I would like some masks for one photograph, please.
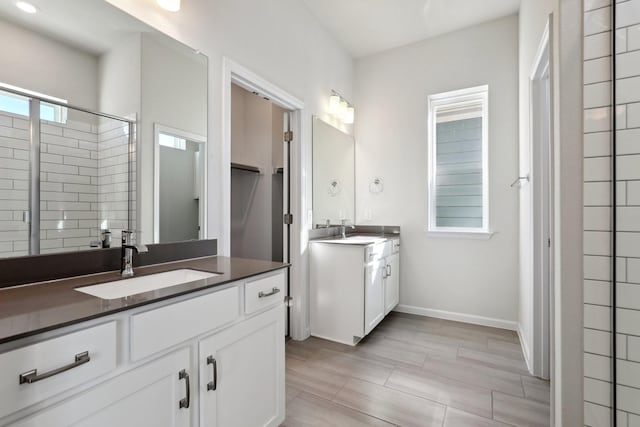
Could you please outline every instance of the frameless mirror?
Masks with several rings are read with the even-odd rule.
[[[318,117],[314,117],[313,122],[313,220],[314,228],[330,225],[341,224],[342,220],[351,225],[355,219],[355,145],[353,137],[328,124]]]
[[[121,229],[127,228],[137,230],[137,241],[145,243],[205,238],[205,155],[207,136],[207,57],[159,32],[103,0],[33,0],[37,13],[27,14],[16,8],[14,2],[0,2],[0,134],[0,258],[119,245]],[[184,141],[184,150],[160,144],[160,135],[155,129],[164,129],[162,135]],[[173,176],[190,182],[189,197],[171,187],[176,183],[167,181]],[[38,125],[37,139],[28,131],[34,124]],[[189,156],[176,156],[177,150]]]

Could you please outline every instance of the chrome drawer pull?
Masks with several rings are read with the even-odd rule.
[[[280,292],[280,289],[276,287],[273,287],[271,291],[267,293],[266,293],[262,291],[259,292],[258,297],[261,298],[268,297],[276,294]]]
[[[179,372],[179,380],[185,379],[186,391],[186,397],[180,400],[179,403],[179,408],[181,409],[183,408],[188,409],[190,405],[190,378],[188,373],[184,369],[180,371]]]
[[[90,357],[88,351],[84,351],[86,352],[79,353],[75,355],[75,361],[69,364],[51,371],[38,375],[36,369],[23,373],[19,375],[19,384],[31,384],[39,381],[56,375],[72,369],[86,363],[90,361]]]
[[[206,360],[208,366],[209,365],[214,365],[212,366],[213,374],[213,381],[207,383],[207,391],[213,391],[217,390],[217,363],[216,359],[212,356],[208,356]]]

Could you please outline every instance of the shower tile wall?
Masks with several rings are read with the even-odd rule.
[[[611,0],[585,0],[584,90],[585,112],[584,163],[585,185],[584,191],[585,201],[584,219],[585,231],[584,335],[585,349],[585,426],[611,426],[611,299],[611,176],[611,135],[610,122],[612,109],[610,96],[611,80]],[[616,56],[617,73],[616,77],[617,91],[616,109],[617,127],[617,257],[615,266],[617,275],[617,387],[618,403],[617,420],[620,427],[640,426],[640,146],[637,142],[640,134],[640,0],[617,1]]]
[[[47,253],[90,249],[91,241],[97,240],[100,227],[115,228],[113,243],[119,244],[119,232],[126,224],[128,213],[127,205],[128,189],[128,167],[127,162],[128,132],[122,123],[111,120],[101,126],[69,120],[65,124],[41,121],[41,253]],[[28,255],[28,225],[22,220],[24,211],[28,210],[28,197],[29,145],[28,122],[24,117],[2,112],[0,116],[0,257]]]

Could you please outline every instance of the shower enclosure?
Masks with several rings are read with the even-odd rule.
[[[107,231],[118,237],[121,230],[134,228],[135,208],[135,123],[130,120],[70,106],[61,100],[36,95],[8,87],[0,87],[0,258],[82,250],[103,246],[103,237],[108,235]],[[110,244],[119,245],[119,238],[114,238]]]

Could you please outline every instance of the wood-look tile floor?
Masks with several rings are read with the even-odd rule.
[[[510,331],[391,312],[373,332],[354,348],[312,337],[304,341],[288,341],[286,345],[286,388],[287,402],[286,419],[282,426],[409,426],[430,427],[549,426],[550,383],[530,376],[526,368],[517,334]]]

